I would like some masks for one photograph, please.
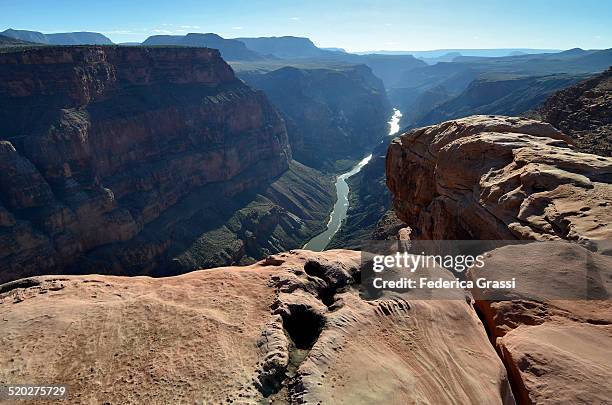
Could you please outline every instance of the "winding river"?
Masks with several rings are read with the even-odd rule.
[[[304,245],[304,249],[315,251],[321,251],[325,249],[333,237],[338,231],[347,215],[349,204],[348,196],[350,190],[346,180],[360,171],[372,159],[372,153],[362,160],[349,171],[338,176],[335,184],[337,199],[329,219],[326,230],[314,237]],[[389,136],[393,135],[400,130],[399,122],[402,116],[399,110],[394,108],[392,117],[389,122]]]

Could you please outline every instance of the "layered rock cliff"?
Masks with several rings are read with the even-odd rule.
[[[473,116],[411,131],[394,140],[389,147],[386,164],[387,184],[394,197],[393,204],[398,217],[413,229],[415,237],[422,239],[567,239],[587,243],[592,239],[604,239],[612,233],[612,184],[612,159],[578,152],[569,148],[571,138],[545,123],[527,119],[497,116]]]
[[[276,232],[277,239],[258,256],[297,246],[324,222],[333,198],[329,180],[313,172],[299,170],[304,181],[288,173],[291,157],[284,123],[262,93],[253,90],[240,81],[215,49],[88,47],[50,47],[0,53],[0,281],[28,275],[67,271],[142,274],[160,267],[184,271],[211,263],[190,259],[191,266],[176,268],[176,256],[188,251],[218,258],[214,265],[238,262],[260,248],[263,242],[249,241],[249,233],[259,234],[260,240]],[[246,214],[233,221],[234,245],[214,248],[196,243],[200,237],[219,228],[240,209]],[[255,202],[277,180],[284,190],[309,195],[321,194],[319,201],[298,206],[291,203],[293,196],[271,191],[264,205]],[[288,244],[276,229],[297,230]],[[304,206],[316,207],[318,211],[304,213]],[[293,180],[301,184],[285,185]]]
[[[552,124],[574,138],[581,151],[608,156],[612,156],[612,67],[603,73],[557,93],[552,96],[535,112],[534,116]]]
[[[332,68],[304,68],[286,67],[263,74],[251,72],[246,72],[239,74],[245,81],[264,92],[282,113],[286,123],[294,158],[307,166],[330,171],[344,170],[348,165],[335,164],[340,160],[354,160],[362,158],[387,132],[387,122],[391,110],[382,81],[374,76],[369,68],[363,65]]]

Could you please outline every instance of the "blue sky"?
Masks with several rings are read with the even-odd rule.
[[[310,37],[319,47],[342,47],[350,51],[379,50],[422,50],[446,48],[511,48],[516,47],[565,49],[579,47],[588,49],[612,47],[612,0],[428,0],[390,0],[386,1],[366,0],[266,0],[225,0],[217,1],[199,0],[149,1],[112,0],[96,1],[74,0],[0,0],[0,31],[9,28],[38,30],[46,33],[84,30],[102,32],[116,42],[141,41],[150,35],[161,34],[184,34],[188,32],[215,32],[225,37],[289,35]]]

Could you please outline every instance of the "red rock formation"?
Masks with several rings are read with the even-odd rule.
[[[387,183],[394,196],[394,206],[398,217],[411,226],[416,239],[520,239],[549,241],[499,248],[485,254],[485,268],[471,267],[467,279],[506,280],[516,277],[517,287],[502,294],[494,289],[474,289],[475,304],[483,318],[492,341],[508,370],[515,396],[520,403],[605,403],[611,395],[608,382],[612,377],[608,364],[612,347],[612,314],[610,280],[612,265],[610,257],[561,240],[578,241],[595,251],[610,253],[609,241],[612,237],[612,159],[576,151],[570,145],[572,140],[548,124],[526,119],[494,116],[474,116],[408,132],[392,143],[387,154]]]
[[[331,404],[380,403],[397,404],[416,403],[451,404],[464,403],[509,404],[513,402],[505,371],[475,313],[466,301],[408,301],[401,295],[369,301],[362,299],[355,284],[359,277],[360,253],[337,250],[323,253],[296,251],[276,255],[249,267],[212,269],[169,278],[86,276],[41,277],[0,286],[0,381],[60,381],[70,386],[70,402],[155,403],[286,403]]]
[[[567,146],[572,140],[548,124],[526,119],[496,116],[474,116],[412,131],[396,139],[389,147],[386,164],[387,184],[394,196],[394,206],[398,217],[412,228],[417,239],[567,239],[585,242],[592,239],[604,239],[612,236],[612,187],[611,183],[612,159],[574,151]]]
[[[606,403],[612,392],[609,386],[612,374],[609,364],[612,354],[612,289],[609,282],[612,276],[612,257],[591,252],[575,244],[556,242],[537,242],[525,245],[503,247],[486,254],[484,269],[471,268],[467,277],[473,280],[484,277],[490,280],[517,278],[517,288],[507,292],[508,299],[500,300],[500,292],[492,290],[478,290],[474,292],[476,304],[486,323],[493,342],[507,367],[517,399],[524,404],[565,403]]]
[[[267,184],[287,169],[290,156],[284,124],[262,94],[251,90],[237,78],[215,49],[93,47],[48,47],[0,54],[0,135],[4,139],[0,145],[0,201],[2,205],[0,280],[61,270],[83,253],[103,245],[132,239],[170,207],[197,189],[208,184],[220,184],[219,194],[229,196]],[[166,250],[171,240],[160,240],[141,249],[135,263],[149,262]]]

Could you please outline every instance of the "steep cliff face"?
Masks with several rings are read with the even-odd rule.
[[[382,82],[374,76],[368,67],[361,65],[334,68],[301,68],[287,67],[263,74],[245,72],[241,77],[250,84],[264,92],[283,114],[286,123],[294,158],[305,165],[319,169],[334,170],[334,163],[339,160],[360,158],[387,133],[387,121],[391,111]]]
[[[424,239],[567,239],[585,242],[591,239],[604,239],[612,234],[612,227],[609,220],[612,216],[612,159],[578,152],[568,148],[571,139],[548,124],[526,119],[497,116],[474,116],[408,132],[394,140],[388,150],[386,163],[387,183],[394,197],[393,204],[399,218],[413,228],[416,237]]]
[[[581,151],[608,156],[612,156],[612,67],[601,74],[557,93],[552,96],[535,112],[535,116],[555,126],[574,138]]]
[[[148,226],[163,218],[166,211],[203,187],[214,187],[215,194],[202,194],[202,201],[210,201],[265,187],[289,168],[290,154],[285,127],[277,112],[260,92],[253,91],[238,79],[216,50],[207,49],[84,47],[50,47],[0,54],[0,236],[2,240],[0,274],[13,278],[28,274],[60,271],[75,260],[101,246],[132,240],[155,231]],[[170,233],[140,244],[139,249],[130,251],[128,262],[136,269],[166,252],[175,242]],[[172,220],[175,226],[185,217],[180,214]]]

